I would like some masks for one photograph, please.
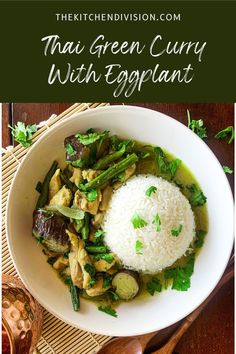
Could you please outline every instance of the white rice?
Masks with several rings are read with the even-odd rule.
[[[116,254],[125,267],[146,273],[155,273],[171,265],[187,251],[195,235],[195,225],[194,216],[189,202],[186,198],[175,185],[161,178],[158,178],[152,175],[141,175],[133,177],[123,186],[116,191],[114,193],[105,216],[103,226],[105,233],[105,242],[112,252]],[[135,212],[148,223],[147,225],[139,229],[135,229],[131,221]],[[157,232],[156,227],[153,221],[158,212],[161,222],[161,231]],[[142,254],[136,254],[136,240],[141,240],[143,247]],[[146,190],[151,186],[155,186],[158,190],[149,197],[145,195]],[[170,230],[175,229],[182,224],[182,230],[178,237],[173,236]]]

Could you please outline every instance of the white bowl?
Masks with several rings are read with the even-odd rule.
[[[16,268],[25,285],[36,299],[50,312],[65,322],[78,328],[100,334],[114,336],[128,336],[142,334],[162,329],[173,324],[186,316],[202,303],[216,285],[223,273],[228,261],[233,243],[233,200],[229,184],[221,166],[212,152],[203,141],[181,123],[161,113],[143,108],[127,106],[112,106],[110,107],[98,108],[74,115],[49,130],[30,150],[18,170],[11,187],[7,209],[7,232],[10,251]],[[95,304],[82,299],[80,312],[74,312],[71,305],[70,295],[68,290],[52,270],[40,248],[31,234],[32,226],[32,214],[39,194],[35,190],[36,183],[43,179],[53,160],[63,161],[64,157],[63,141],[65,137],[79,131],[83,132],[90,128],[107,129],[125,138],[131,138],[162,147],[172,153],[186,164],[196,177],[208,199],[209,223],[209,231],[204,246],[196,260],[195,270],[191,280],[191,288],[186,292],[180,292],[169,289],[156,296],[137,299],[131,302],[121,304],[118,308],[118,319],[98,311]]]

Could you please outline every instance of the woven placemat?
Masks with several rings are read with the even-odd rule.
[[[44,311],[44,324],[42,336],[37,348],[40,353],[45,354],[91,354],[97,352],[105,342],[109,341],[110,337],[97,335],[77,329],[61,321],[45,310]],[[5,224],[6,203],[11,183],[18,167],[31,147],[26,149],[19,145],[14,148],[6,151],[2,158],[2,272],[8,274],[18,277],[16,270],[13,265],[9,252],[6,239]],[[37,141],[46,131],[59,122],[69,117],[73,114],[87,110],[109,105],[109,103],[76,103],[59,115],[54,118],[47,120],[44,124],[34,135],[33,143]]]

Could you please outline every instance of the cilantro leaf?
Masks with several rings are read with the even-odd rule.
[[[103,286],[101,287],[105,288],[109,287],[111,285],[112,281],[112,276],[108,274],[105,274],[103,277]]]
[[[103,312],[114,317],[117,317],[118,316],[116,311],[112,308],[109,306],[100,306],[99,305],[98,310]]]
[[[158,213],[157,213],[152,223],[156,225],[156,231],[159,232],[161,231],[161,221],[159,216]]]
[[[108,291],[107,293],[110,297],[112,301],[118,301],[120,298],[118,294],[113,291]]]
[[[194,242],[194,246],[197,248],[201,248],[203,245],[205,237],[207,233],[205,230],[197,230],[196,233],[196,238]]]
[[[170,173],[172,178],[174,177],[182,161],[180,159],[176,159],[169,162],[169,164],[168,169]]]
[[[11,130],[11,133],[14,138],[14,140],[21,144],[22,146],[26,148],[30,146],[32,143],[32,134],[36,132],[38,129],[37,125],[36,124],[30,125],[25,125],[25,123],[21,122],[17,122],[17,124],[13,127],[12,128],[9,124],[8,126]]]
[[[133,225],[133,226],[135,229],[140,228],[141,228],[147,225],[147,222],[140,217],[137,213],[135,213],[132,218],[131,221]]]
[[[194,132],[202,139],[207,137],[206,128],[205,126],[204,128],[204,123],[202,119],[196,120],[191,120],[191,117],[190,112],[187,108],[188,125],[188,128],[192,130]]]
[[[90,130],[86,133],[88,134],[81,134],[79,133],[74,136],[79,140],[81,144],[85,145],[89,145],[99,140],[103,137],[107,135],[110,132],[106,131],[102,132],[104,133],[98,133],[93,130]]]
[[[85,263],[84,269],[90,276],[92,278],[95,276],[96,272],[96,270],[94,266],[88,263],[86,265]]]
[[[189,199],[190,204],[193,206],[201,206],[205,204],[207,200],[206,196],[203,193],[195,184],[194,184],[187,186],[187,188],[190,191],[191,195]]]
[[[224,129],[218,132],[215,136],[215,138],[220,139],[226,138],[229,135],[227,134],[231,134],[230,139],[229,137],[228,144],[230,144],[233,140],[235,135],[234,128],[233,126],[229,126]]]
[[[174,229],[171,230],[172,237],[173,236],[178,237],[182,230],[182,226],[183,227],[181,223],[179,226]]]
[[[185,266],[180,267],[172,268],[165,270],[164,275],[165,279],[173,279],[172,288],[173,289],[180,291],[186,291],[190,288],[191,284],[191,274],[192,276],[194,269],[195,255],[196,254],[192,253],[189,258]]]
[[[145,195],[149,197],[150,197],[153,192],[154,194],[157,190],[158,189],[154,186],[151,186],[146,190]]]
[[[226,166],[223,166],[223,169],[226,174],[232,174],[233,172],[233,171],[230,167]]]
[[[163,173],[168,172],[168,162],[165,155],[163,151],[160,147],[154,147],[154,151],[155,157],[159,167],[159,171]]]
[[[142,254],[143,245],[141,241],[139,240],[137,240],[136,243],[135,247],[136,251],[136,254]]]
[[[161,292],[162,288],[162,284],[161,284],[159,279],[154,277],[149,281],[147,282],[146,286],[146,290],[153,296],[155,292]]]
[[[113,262],[114,258],[112,254],[104,253],[98,253],[100,254],[96,254],[94,257],[96,261],[97,259],[97,261],[101,259],[105,260],[106,262],[111,263]]]
[[[92,202],[97,198],[98,194],[97,190],[95,189],[93,189],[87,193],[87,200],[88,202]]]
[[[76,150],[74,148],[71,144],[68,144],[65,146],[66,150],[66,151],[68,155],[72,156],[76,154]]]

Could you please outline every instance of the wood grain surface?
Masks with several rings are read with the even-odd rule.
[[[234,354],[234,281],[232,280],[218,293],[180,341],[176,348],[175,353],[182,354]],[[205,141],[215,154],[222,165],[226,165],[234,169],[234,144],[227,144],[227,140],[218,140],[213,137],[218,131],[230,125],[234,125],[234,108],[233,104],[188,104],[143,103],[134,103],[133,105],[141,106],[162,112],[187,125],[187,116],[186,109],[190,110],[192,119],[198,119],[202,118],[207,129],[208,137]],[[73,103],[13,103],[3,103],[2,134],[3,147],[13,143],[9,130],[8,124],[14,124],[18,121],[24,121],[26,124],[37,123],[48,118],[52,113],[59,114],[67,108]],[[227,175],[232,189],[234,189],[234,175]],[[150,343],[148,353],[155,348],[155,340]],[[207,169],[206,165],[206,173],[211,173]]]

